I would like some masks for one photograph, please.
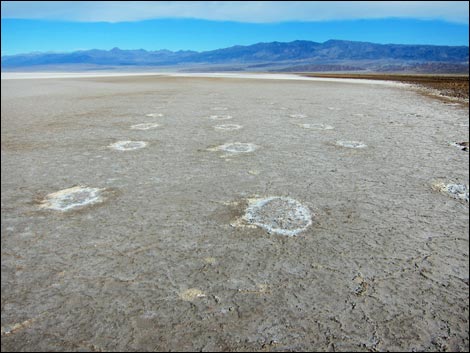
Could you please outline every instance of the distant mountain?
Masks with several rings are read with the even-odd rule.
[[[268,43],[260,43],[248,46],[238,46],[204,52],[186,51],[173,52],[168,50],[148,51],[142,49],[136,50],[122,50],[116,47],[108,51],[95,49],[68,53],[37,53],[2,56],[1,61],[2,71],[16,70],[26,68],[76,67],[82,65],[89,67],[163,67],[176,66],[186,70],[203,70],[209,66],[213,72],[219,67],[229,71],[254,70],[296,71],[352,71],[356,70],[395,71],[417,70],[434,72],[444,70],[468,72],[469,46],[447,46],[380,44],[361,42],[330,40],[323,43],[299,40],[287,43],[276,42]]]

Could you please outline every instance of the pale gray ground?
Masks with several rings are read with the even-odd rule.
[[[266,351],[307,350],[425,350],[469,350],[469,204],[433,189],[433,183],[469,184],[468,153],[449,144],[468,140],[468,108],[445,104],[403,88],[371,84],[155,76],[17,80],[2,80],[1,99],[1,302],[2,350],[175,350],[243,350]],[[265,229],[232,225],[241,217],[250,197],[288,196],[308,207],[314,217],[308,229],[294,237],[266,233]],[[78,185],[104,189],[104,201],[67,212],[40,208],[44,196]],[[229,155],[209,148],[235,142],[256,144],[254,152]],[[226,132],[213,128],[221,123],[206,117],[220,113],[234,117],[229,121],[244,128]],[[118,141],[146,141],[145,148],[119,152],[107,147]],[[336,145],[339,141],[361,141],[368,146],[358,150]],[[156,130],[132,130],[131,125],[158,122]],[[335,127],[329,130],[304,129],[298,124],[323,124]]]

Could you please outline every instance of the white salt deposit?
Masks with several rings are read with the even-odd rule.
[[[214,148],[209,149],[209,150],[214,151],[223,151],[235,154],[240,153],[247,153],[252,152],[258,148],[258,146],[254,144],[250,143],[247,143],[236,142],[232,143],[227,143],[223,145],[218,146]]]
[[[337,141],[337,145],[348,148],[364,148],[368,146],[362,142],[358,141]]]
[[[438,191],[446,193],[450,196],[457,199],[464,200],[469,203],[469,186],[464,184],[457,184],[451,183],[447,184],[440,182],[438,182],[433,184],[433,189],[437,190]]]
[[[110,148],[121,151],[128,151],[143,148],[147,145],[147,143],[143,141],[119,141],[107,146]]]
[[[334,129],[334,127],[330,125],[317,123],[312,124],[306,123],[304,124],[296,124],[299,126],[305,129],[322,130],[330,130]]]
[[[131,129],[138,130],[147,130],[155,128],[159,126],[159,124],[155,123],[143,123],[139,124],[136,124],[131,126]]]
[[[252,225],[255,225],[265,229],[270,233],[275,233],[287,236],[295,236],[309,227],[312,223],[312,216],[308,208],[304,206],[296,200],[286,197],[280,197],[274,196],[274,197],[251,199],[243,217],[243,220]]]
[[[103,200],[100,194],[104,189],[85,187],[87,186],[76,186],[71,188],[66,189],[53,193],[47,195],[43,201],[41,201],[41,208],[45,208],[60,211],[67,211],[79,207],[81,207],[92,204],[102,202]]]
[[[209,116],[209,119],[216,120],[227,120],[232,119],[232,116],[228,115],[213,115]]]
[[[214,126],[215,129],[220,130],[228,131],[233,130],[237,130],[242,128],[242,126],[237,124],[222,124],[224,125],[220,125]]]

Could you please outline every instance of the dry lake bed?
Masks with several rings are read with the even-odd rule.
[[[377,82],[269,79],[265,78],[154,76],[137,76],[1,80],[1,349],[7,351],[195,351],[408,351],[469,351],[469,256],[468,151],[459,147],[469,140],[469,107],[425,97],[405,85]]]

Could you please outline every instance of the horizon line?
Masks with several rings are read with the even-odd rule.
[[[259,44],[265,44],[282,43],[287,44],[297,42],[306,42],[322,44],[332,41],[345,42],[364,43],[380,45],[389,45],[412,46],[421,46],[444,47],[469,47],[469,45],[451,45],[429,44],[412,44],[390,43],[382,43],[363,41],[346,40],[336,39],[329,39],[323,42],[318,42],[311,40],[303,40],[300,39],[286,42],[279,41],[261,42],[245,45],[238,45],[236,44],[231,46],[208,50],[199,51],[190,49],[185,49],[171,50],[163,48],[159,49],[146,49],[142,48],[128,49],[122,49],[117,46],[107,49],[92,48],[86,49],[78,49],[70,51],[37,51],[18,53],[14,54],[0,55],[2,57],[22,55],[45,54],[68,54],[76,52],[97,50],[104,51],[111,51],[116,49],[123,51],[142,51],[151,52],[166,51],[176,53],[182,51],[187,52],[201,53],[237,47],[247,47]]]

